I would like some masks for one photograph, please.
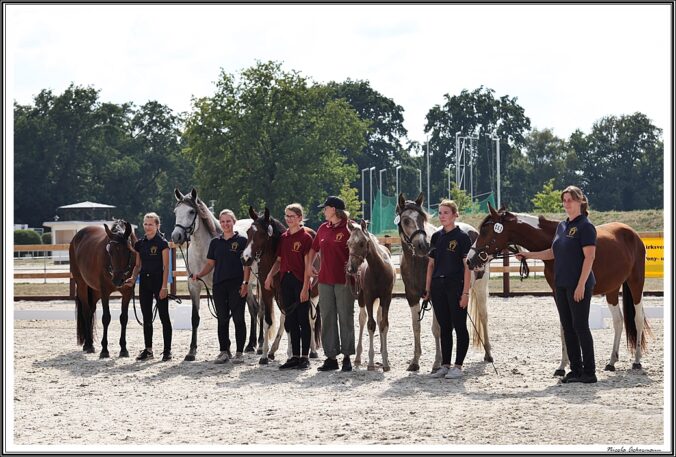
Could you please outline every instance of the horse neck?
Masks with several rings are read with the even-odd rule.
[[[386,260],[384,259],[378,243],[376,241],[372,236],[367,234],[369,248],[366,256],[366,260],[370,268],[375,268],[379,270],[385,269]]]
[[[523,227],[523,230],[518,231],[511,231],[512,241],[516,244],[524,247],[530,251],[538,251],[547,249],[551,247],[555,232],[558,222],[540,218],[538,229],[527,223],[519,221],[518,223],[520,228]]]

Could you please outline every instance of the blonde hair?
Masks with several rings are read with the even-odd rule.
[[[340,219],[342,220],[346,220],[346,222],[349,218],[350,213],[346,210],[341,210],[336,208],[335,211],[336,216]]]
[[[221,216],[226,215],[230,216],[233,220],[233,224],[237,222],[237,219],[233,211],[232,211],[228,209],[223,209],[219,214],[219,218],[218,218],[220,221]]]
[[[561,201],[563,201],[564,194],[568,193],[573,200],[581,203],[581,213],[588,217],[588,201],[581,189],[575,186],[570,185],[563,190],[561,194]]]
[[[459,212],[457,203],[454,200],[444,199],[440,202],[439,206],[445,206],[451,209],[452,213],[454,214],[458,214],[458,211]]]
[[[290,204],[285,207],[285,211],[291,211],[295,213],[296,215],[302,219],[304,210],[301,204],[297,203],[293,203],[291,204]]]
[[[160,218],[158,214],[154,212],[149,212],[144,215],[144,220],[147,219],[154,219],[154,220],[159,228],[160,225]]]

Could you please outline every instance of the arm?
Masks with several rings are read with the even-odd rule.
[[[528,259],[537,259],[545,261],[548,260],[553,260],[555,257],[552,248],[541,251],[533,252],[520,252],[514,256],[519,260],[523,258]]]
[[[168,247],[162,250],[163,269],[163,273],[162,288],[160,291],[160,299],[165,299],[168,294],[168,290],[167,283],[168,285],[169,265],[169,249]]]
[[[461,308],[466,309],[468,305],[469,301],[469,290],[471,282],[471,271],[465,259],[463,259],[464,271],[464,284],[462,293],[459,304]]]
[[[134,267],[132,273],[131,277],[126,280],[125,283],[130,286],[133,286],[137,279],[142,266],[141,258],[139,253],[137,251],[136,253],[136,262]]]
[[[304,279],[304,283],[310,284],[310,279],[313,275],[313,266],[314,260],[318,252],[311,248],[306,255],[306,259]]]
[[[270,270],[265,280],[264,286],[266,290],[271,290],[274,279],[274,276],[279,272],[281,263],[281,258],[277,257]]]
[[[574,292],[574,301],[579,302],[584,298],[585,286],[587,280],[592,270],[592,268],[595,257],[596,245],[589,245],[583,247],[584,260],[583,263],[580,277],[576,288]]]
[[[301,302],[306,302],[309,298],[309,292],[311,280],[310,281],[311,274],[310,276],[307,274],[308,270],[308,265],[310,265],[313,263],[309,260],[310,252],[305,255],[305,263],[304,278],[303,285],[301,291],[300,298]]]
[[[245,298],[248,292],[248,285],[251,271],[251,267],[246,266],[244,267],[243,268],[243,281],[240,287],[240,296]]]
[[[422,298],[427,301],[431,295],[431,285],[432,275],[434,270],[435,262],[434,258],[429,257],[428,260],[428,264],[427,268],[425,286],[425,290]]]
[[[211,272],[215,265],[215,260],[211,259],[207,259],[207,262],[201,271],[195,274],[192,274],[192,280],[195,281]]]

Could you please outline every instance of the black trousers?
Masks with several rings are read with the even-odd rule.
[[[242,282],[241,278],[236,278],[223,281],[213,285],[213,297],[218,319],[218,335],[220,351],[229,351],[231,343],[229,336],[229,331],[230,317],[232,317],[235,326],[236,352],[243,352],[246,338],[246,327],[244,314],[246,299],[240,296],[240,289]]]
[[[575,288],[556,287],[556,303],[562,327],[571,370],[578,373],[595,374],[596,368],[592,334],[589,325],[590,304],[592,293],[592,289],[586,289],[582,301],[576,302],[573,297]]]
[[[310,301],[300,303],[300,294],[303,283],[299,280],[290,272],[285,272],[282,278],[281,284],[282,300],[286,309],[285,322],[285,330],[289,332],[292,348],[292,354],[307,357],[310,349],[311,331],[309,319],[309,311]]]
[[[457,344],[455,364],[461,366],[463,363],[469,347],[469,335],[466,322],[467,316],[467,310],[459,307],[463,286],[463,281],[451,278],[433,278],[430,291],[435,315],[440,327],[440,335],[443,365],[450,365],[451,355],[453,347],[452,331],[455,330],[457,340]]]
[[[164,352],[168,352],[171,350],[172,334],[172,328],[168,308],[168,298],[160,299],[159,296],[162,286],[163,272],[157,273],[140,273],[140,280],[139,297],[143,320],[144,340],[146,348],[152,348],[153,328],[153,299],[157,300],[157,306],[163,330]]]

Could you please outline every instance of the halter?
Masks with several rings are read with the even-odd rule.
[[[118,244],[122,245],[126,244],[128,249],[127,250],[129,257],[127,268],[123,272],[123,276],[126,279],[131,276],[131,273],[135,265],[135,257],[132,251],[129,247],[130,241],[128,240],[116,240],[110,239],[106,246],[106,250],[108,254],[111,259],[111,261],[107,267],[107,270],[111,277],[113,277],[115,272],[113,271],[112,260],[112,256],[110,252],[110,244]]]
[[[177,208],[181,204],[185,204],[189,206],[195,210],[192,222],[187,227],[177,223],[175,223],[175,227],[181,228],[184,232],[186,237],[186,241],[190,241],[191,234],[194,234],[197,216],[199,211],[196,205],[190,203],[186,200],[181,200],[183,201],[178,202],[176,206]]]
[[[477,252],[477,256],[483,265],[488,262],[488,256],[492,255],[494,259],[507,258],[514,256],[520,252],[519,248],[516,244],[507,245],[507,248],[512,254],[503,254],[499,248],[495,246],[497,239],[494,235],[490,242],[479,249],[478,245],[475,249]],[[520,268],[519,272],[521,281],[529,276],[529,268],[525,258],[522,258],[520,264]],[[481,226],[488,225],[502,224],[491,220],[486,222]],[[491,248],[493,249],[493,254],[488,254]],[[493,232],[495,233],[495,227]],[[501,233],[501,229],[498,233]]]
[[[402,226],[401,221],[400,214],[398,213],[399,220],[397,222],[398,230],[400,235],[403,239],[406,245],[412,250],[414,250],[413,241],[416,236],[420,235],[427,236],[427,232],[422,228],[415,231],[409,236],[407,235]],[[416,203],[406,203],[401,213],[409,208],[418,212],[422,215],[424,215],[422,208],[415,204]]]

